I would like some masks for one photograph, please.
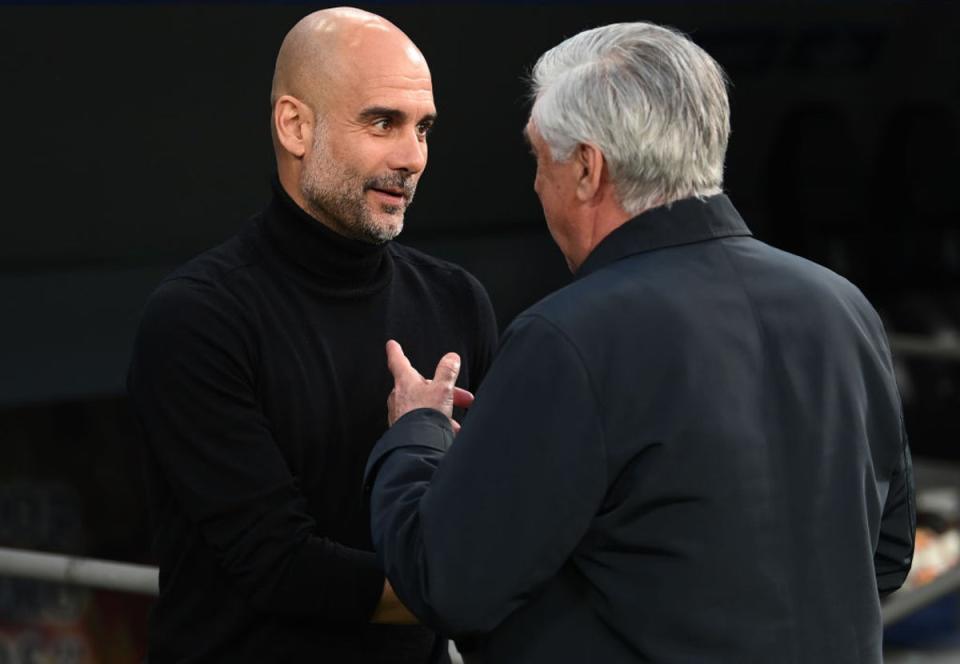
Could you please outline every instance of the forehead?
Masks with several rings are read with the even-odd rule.
[[[368,106],[372,105],[416,107],[426,113],[434,113],[434,107],[431,74],[422,54],[410,43],[401,45],[392,44],[376,45],[365,44],[354,50],[356,57],[347,57],[338,77],[344,94],[342,100],[350,105]]]

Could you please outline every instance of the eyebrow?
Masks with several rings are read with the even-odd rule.
[[[367,121],[372,119],[385,117],[396,123],[401,124],[407,121],[408,117],[406,113],[398,109],[378,106],[374,106],[365,108],[359,112],[358,117],[360,120]],[[436,113],[430,113],[423,116],[417,124],[427,122],[434,123],[437,117]]]

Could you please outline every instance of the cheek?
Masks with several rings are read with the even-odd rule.
[[[382,170],[382,162],[386,159],[382,144],[372,137],[361,134],[354,134],[339,137],[335,140],[330,141],[329,157],[344,170],[350,170],[357,173],[368,174]]]
[[[541,184],[541,189],[540,194],[541,200],[546,200],[551,204],[555,206],[562,201],[561,191],[555,178],[544,178]]]
[[[357,169],[364,172],[376,171],[385,159],[385,155],[382,147],[376,141],[366,140],[357,141],[346,158],[353,162]]]

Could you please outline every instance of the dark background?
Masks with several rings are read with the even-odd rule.
[[[273,166],[268,133],[268,95],[275,53],[285,33],[299,17],[320,6],[264,3],[190,5],[159,3],[0,5],[0,148],[2,152],[0,250],[0,544],[148,562],[148,535],[133,427],[122,396],[125,370],[140,306],[160,278],[178,264],[229,236],[265,202]],[[520,136],[528,108],[523,78],[540,52],[582,29],[614,21],[646,19],[684,29],[719,60],[730,76],[733,130],[727,164],[726,189],[760,239],[827,264],[859,284],[883,314],[891,333],[954,339],[960,320],[960,200],[957,183],[960,167],[960,11],[956,3],[912,2],[779,3],[639,2],[606,6],[566,3],[510,5],[362,5],[396,22],[421,47],[431,66],[440,118],[430,144],[430,163],[408,217],[403,240],[466,266],[487,286],[503,327],[521,310],[569,278],[561,257],[548,238],[532,186],[534,167]],[[897,355],[914,454],[945,459],[959,458],[956,364]]]

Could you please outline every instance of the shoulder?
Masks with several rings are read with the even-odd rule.
[[[823,308],[841,307],[846,310],[854,310],[871,319],[878,318],[875,310],[861,290],[845,277],[820,264],[805,258],[776,248],[759,241],[755,240],[732,247],[729,252],[743,271],[747,289],[753,292],[771,290],[779,299],[794,302],[796,306]]]
[[[171,273],[161,282],[161,286],[180,282],[180,285],[192,284],[196,286],[204,285],[213,288],[219,286],[228,286],[233,281],[240,279],[258,265],[259,257],[253,246],[251,227],[249,227],[220,244],[190,259]]]
[[[139,329],[140,336],[149,333],[172,337],[191,329],[207,333],[232,327],[245,316],[249,298],[244,297],[257,266],[256,252],[251,249],[245,236],[241,233],[189,260],[164,278],[147,299],[142,311]]]
[[[195,380],[198,376],[209,377],[210,368],[235,370],[238,375],[251,376],[259,351],[257,318],[241,300],[216,281],[185,274],[175,273],[161,283],[148,299],[142,311],[133,344],[128,375],[128,390],[135,390],[150,383],[179,385],[182,380]]]

